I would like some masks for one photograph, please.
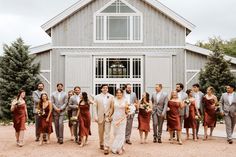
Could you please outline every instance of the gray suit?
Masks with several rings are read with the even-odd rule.
[[[182,90],[183,91],[177,92],[179,93],[177,94],[181,96],[177,98],[180,100],[183,101],[186,99],[187,99],[188,95]],[[183,126],[184,117],[185,113],[185,108],[181,109],[180,108],[180,113],[181,127]]]
[[[197,93],[195,93],[194,91],[193,96],[195,99],[198,97],[200,101],[199,104],[200,102],[198,110],[202,117],[203,113],[203,106],[204,108],[203,104],[202,99],[203,101],[204,94],[200,91]],[[200,121],[197,121],[196,135],[198,138],[198,134],[200,125]]]
[[[77,111],[78,113],[80,99],[79,96],[81,95],[76,95],[76,94],[72,96],[71,97],[69,101],[69,105],[68,107],[71,111],[72,109],[72,117],[75,116],[77,116]],[[75,141],[78,142],[77,139],[78,141],[78,137],[79,127],[78,129],[79,125],[77,120],[77,123],[74,123],[73,126],[74,131]]]
[[[41,95],[43,91],[35,90],[37,91],[33,91],[32,96],[34,104],[33,108],[33,112],[35,116],[35,135],[38,140],[40,136],[39,129],[39,117],[37,113],[36,112],[37,107],[40,100]]]
[[[55,91],[56,92],[52,93],[51,97],[51,101],[53,106],[53,116],[55,128],[56,134],[58,141],[63,141],[64,124],[63,122],[65,113],[65,111],[67,104],[67,96],[66,92],[62,91],[61,92]],[[56,108],[60,109],[60,113],[56,112]],[[60,98],[59,96],[60,94]]]
[[[152,94],[152,99],[151,97],[153,108],[152,118],[153,120],[153,126],[154,138],[156,138],[161,139],[163,124],[165,115],[166,115],[168,100],[168,94],[164,92],[163,93],[161,90],[159,99],[157,101],[157,94],[156,92]],[[157,125],[158,127],[158,135],[157,132]]]
[[[223,93],[222,95],[219,104],[220,102],[220,111],[226,116],[224,116],[226,127],[226,131],[228,140],[232,140],[232,136],[234,129],[236,121],[236,93],[233,93],[233,99],[231,105],[228,99],[228,93]]]
[[[130,140],[130,139],[132,128],[134,116],[136,114],[131,114],[133,115],[129,115],[127,118],[126,130],[125,137],[126,140]],[[129,104],[134,104],[137,100],[137,98],[136,93],[132,92],[130,94],[130,100],[127,101],[131,103]],[[124,95],[125,97],[127,93],[125,92],[127,91],[124,91]]]

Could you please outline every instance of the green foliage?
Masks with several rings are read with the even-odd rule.
[[[11,119],[10,104],[13,98],[17,96],[19,90],[22,89],[26,91],[26,101],[29,117],[31,120],[33,117],[33,104],[31,96],[36,84],[39,82],[38,76],[39,72],[40,65],[38,64],[33,64],[35,57],[30,56],[29,53],[29,46],[26,46],[21,38],[19,38],[9,46],[10,45],[3,45],[4,54],[0,63],[0,74],[1,72],[0,79],[0,119]]]
[[[198,45],[209,49],[214,52],[208,57],[208,61],[205,66],[203,70],[202,68],[200,74],[199,78],[199,82],[204,92],[206,91],[207,87],[211,86],[214,87],[216,94],[216,95],[219,99],[221,95],[224,91],[225,93],[225,86],[229,84],[230,83],[234,82],[235,79],[233,75],[230,71],[230,61],[225,60],[224,57],[224,51],[223,44],[222,40],[218,38],[213,38],[215,39],[210,39],[208,44],[202,45]]]
[[[214,49],[214,44],[217,44],[220,48],[226,55],[230,55],[231,56],[236,57],[236,38],[235,38],[228,40],[224,40],[219,37],[215,37],[211,38],[208,38],[210,39],[206,42],[198,41],[196,45],[213,51]]]

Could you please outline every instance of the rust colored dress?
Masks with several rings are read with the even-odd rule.
[[[150,124],[151,112],[146,112],[146,110],[142,108],[139,108],[138,119],[138,128],[140,131],[149,132],[150,130]]]
[[[43,110],[45,110],[45,114],[41,116],[39,116],[39,133],[46,133],[51,134],[53,132],[52,123],[52,114],[50,115],[48,123],[46,120],[50,111],[49,105]]]
[[[212,99],[208,99],[205,97],[203,97],[204,109],[204,119],[203,126],[214,127],[216,126],[216,114],[215,107],[211,106],[214,105],[215,101],[212,97]]]
[[[13,123],[14,123],[13,127],[14,127],[16,132],[18,132],[22,130],[26,130],[25,124],[26,122],[26,104],[21,104],[23,105],[17,105],[17,106],[13,112]]]
[[[197,127],[197,121],[195,117],[197,115],[196,113],[197,109],[196,111],[195,101],[192,101],[189,107],[189,113],[188,118],[185,114],[184,124],[184,128],[192,128],[196,129]]]
[[[91,135],[91,129],[90,131],[91,121],[90,110],[90,106],[88,102],[83,105],[80,104],[84,102],[80,102],[79,106],[80,110],[79,117],[79,136],[86,136]]]
[[[167,124],[168,130],[175,131],[173,130],[181,131],[180,115],[179,111],[180,105],[180,103],[179,102],[170,101],[168,102],[168,106],[170,109],[167,113]]]

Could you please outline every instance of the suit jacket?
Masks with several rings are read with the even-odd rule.
[[[78,107],[79,103],[77,99],[77,95],[76,94],[72,96],[71,95],[69,102],[68,108],[71,110],[72,110],[72,116],[76,116],[77,114],[77,112],[79,108]],[[80,102],[80,99],[79,100]]]
[[[157,98],[157,94],[155,91],[152,95],[152,98],[151,98],[153,106],[153,113],[157,113],[159,117],[160,116],[162,115],[164,116],[166,115],[168,100],[168,94],[164,92],[161,91],[160,96],[158,101]]]
[[[64,115],[65,114],[65,110],[67,105],[67,96],[66,92],[62,91],[61,90],[60,95],[61,93],[60,98],[59,100],[59,93],[58,91],[54,91],[56,92],[52,93],[51,98],[52,105],[53,107],[53,115],[58,115],[58,114],[55,109],[57,108],[61,110],[60,115]]]
[[[32,96],[34,104],[33,109],[33,113],[36,113],[36,111],[38,104],[40,100],[41,95],[43,92],[44,91],[35,90],[37,91],[33,91]]]
[[[188,96],[184,91],[180,91],[180,98],[178,98],[182,101],[183,101],[188,98]],[[180,115],[183,116],[185,115],[185,108],[181,109],[180,110]]]
[[[196,100],[196,95],[199,94],[200,104],[199,103],[200,107],[201,108],[199,108],[201,112],[201,114],[203,114],[203,110],[204,106],[202,101],[204,96],[204,94],[200,91],[197,93],[195,93],[194,91],[193,96]]]
[[[98,123],[103,123],[107,118],[111,118],[112,115],[114,111],[114,96],[108,93],[107,97],[106,98],[108,102],[107,103],[106,108],[104,108],[103,99],[104,99],[104,95],[102,93],[100,94],[95,96],[93,108],[94,114],[94,118],[98,119]]]
[[[132,92],[130,94],[130,102],[129,100],[130,104],[134,104],[135,102],[136,100],[137,102],[137,98],[136,93]],[[124,92],[124,96],[127,94],[125,90]]]
[[[229,115],[233,117],[235,117],[236,109],[236,93],[233,93],[233,97],[232,104],[229,103],[228,98],[228,93],[223,93],[219,102],[220,106],[220,111],[226,115],[226,116]]]

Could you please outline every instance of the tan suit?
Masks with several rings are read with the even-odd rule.
[[[114,96],[108,93],[105,95],[101,93],[100,95],[95,96],[94,107],[93,112],[94,110],[94,118],[98,120],[98,128],[99,134],[100,146],[103,145],[104,145],[106,150],[107,149],[109,148],[110,137],[111,123],[111,117],[114,111]],[[104,139],[104,135],[105,133],[105,137]]]

